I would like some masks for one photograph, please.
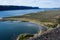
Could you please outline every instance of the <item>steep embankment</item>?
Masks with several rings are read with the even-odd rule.
[[[33,37],[27,40],[60,40],[60,24],[58,27],[48,31],[45,33],[41,35],[39,35],[35,37]]]

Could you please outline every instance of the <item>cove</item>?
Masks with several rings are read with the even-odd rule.
[[[42,27],[36,24],[30,22],[26,22],[14,21],[0,21],[0,40],[13,40],[13,38],[20,34],[25,33],[29,33],[34,34],[38,32],[40,30],[39,27],[42,28]]]

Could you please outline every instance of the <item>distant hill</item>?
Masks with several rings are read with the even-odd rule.
[[[9,5],[11,6],[6,5],[8,6],[4,5],[0,5],[0,11],[9,10],[19,10],[30,9],[39,9],[39,7],[35,7],[25,6],[13,6]]]
[[[50,10],[60,10],[60,8],[41,8],[39,9]]]

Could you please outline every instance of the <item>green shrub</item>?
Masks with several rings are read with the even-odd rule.
[[[31,34],[21,34],[18,36],[18,40],[26,40],[30,37],[33,37],[35,35]]]
[[[47,26],[49,28],[54,28],[59,24],[46,24],[48,25],[44,25]]]

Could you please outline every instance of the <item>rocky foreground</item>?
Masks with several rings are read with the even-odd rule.
[[[27,40],[60,40],[60,24],[59,26],[51,30],[50,31],[43,34],[36,37],[33,37]]]

